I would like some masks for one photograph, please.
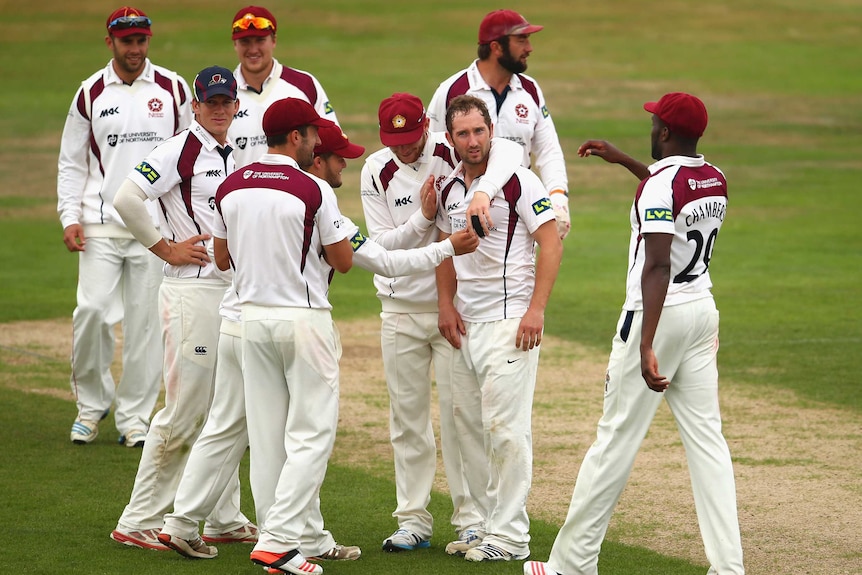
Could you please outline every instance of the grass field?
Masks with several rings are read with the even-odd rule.
[[[768,396],[788,391],[800,410],[829,404],[857,418],[862,410],[862,304],[862,235],[859,231],[858,187],[862,177],[862,4],[854,0],[768,0],[757,3],[734,0],[695,4],[678,0],[591,3],[551,0],[508,4],[547,28],[534,36],[529,72],[540,81],[562,140],[569,167],[573,229],[548,314],[547,332],[605,355],[622,300],[628,234],[627,211],[636,182],[620,168],[574,155],[579,143],[590,136],[608,139],[646,162],[649,155],[649,116],[640,106],[668,91],[691,91],[706,101],[711,122],[699,150],[726,172],[730,186],[730,207],[711,268],[722,319],[722,382]],[[0,129],[7,139],[0,160],[0,223],[6,235],[0,246],[0,322],[69,317],[75,304],[76,260],[64,249],[55,210],[56,156],[66,111],[78,83],[105,63],[104,18],[116,5],[99,0],[78,5],[48,0],[25,7],[0,0],[0,63],[11,88],[0,102]],[[4,432],[0,486],[4,495],[0,531],[0,572],[143,573],[212,571],[213,566],[183,561],[145,561],[133,550],[119,549],[106,538],[130,491],[136,465],[130,454],[118,448],[73,449],[66,439],[74,408],[56,396],[68,391],[63,366],[22,360],[20,349],[0,348],[0,427]],[[372,150],[377,148],[376,108],[380,100],[395,91],[410,91],[428,100],[439,82],[474,58],[476,29],[483,14],[500,6],[494,2],[323,0],[312,4],[270,3],[281,25],[276,56],[286,64],[313,72],[325,87],[350,138]],[[326,485],[325,505],[349,499],[351,504],[325,510],[329,522],[369,550],[360,563],[328,567],[330,573],[396,572],[455,573],[464,569],[437,550],[419,561],[373,553],[390,527],[393,487],[355,469],[335,465]],[[150,59],[190,78],[210,64],[236,65],[227,27],[240,2],[154,0],[140,5],[155,20]],[[610,542],[602,552],[603,573],[703,573],[705,568]],[[368,274],[356,270],[333,284],[336,319],[371,317],[379,310]],[[349,165],[339,200],[346,215],[362,219],[357,189],[360,162]],[[252,572],[244,552],[227,549],[217,563],[218,572]],[[535,524],[533,556],[545,559],[555,532],[555,525]],[[519,565],[478,566],[478,572],[519,573]],[[847,558],[847,573],[861,573],[858,553]],[[28,380],[57,393],[24,393]],[[439,518],[447,516],[445,496],[435,498]]]

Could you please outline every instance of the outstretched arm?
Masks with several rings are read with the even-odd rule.
[[[578,157],[585,157],[594,155],[602,158],[609,163],[616,163],[625,167],[641,181],[650,175],[646,165],[626,154],[621,151],[613,145],[606,141],[600,140],[588,140],[579,146],[578,153]]]

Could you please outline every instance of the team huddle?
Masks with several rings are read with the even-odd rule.
[[[434,521],[428,509],[438,459],[431,415],[432,383],[439,398],[441,451],[453,509],[447,554],[471,561],[522,561],[531,555],[527,502],[532,476],[531,414],[545,314],[562,259],[563,241],[570,229],[566,167],[557,132],[538,82],[525,74],[533,35],[543,29],[512,10],[491,11],[479,25],[477,60],[441,83],[426,107],[418,96],[397,90],[377,108],[381,149],[368,155],[361,170],[360,191],[368,235],[340,212],[336,195],[347,162],[366,153],[344,133],[320,81],[275,59],[277,19],[266,7],[246,6],[232,19],[232,39],[239,63],[234,70],[209,65],[188,82],[147,59],[153,21],[138,8],[119,7],[105,21],[111,62],[83,82],[72,101],[60,145],[58,207],[66,247],[79,255],[77,305],[73,315],[72,384],[78,412],[69,437],[74,444],[91,444],[113,405],[120,444],[143,449],[131,496],[110,537],[121,544],[152,550],[172,550],[192,559],[217,558],[217,544],[252,543],[251,560],[271,573],[321,574],[324,562],[360,559],[360,547],[340,544],[325,526],[319,495],[337,432],[341,346],[328,298],[329,284],[356,265],[372,272],[381,308],[381,350],[388,394],[396,489],[395,531],[381,542],[384,552],[407,552],[430,547]],[[601,541],[642,439],[663,396],[668,400],[685,443],[710,573],[743,574],[733,471],[718,412],[716,360],[718,325],[708,268],[728,199],[724,174],[695,151],[708,119],[702,101],[688,94],[671,93],[643,107],[652,114],[652,166],[643,165],[605,141],[589,140],[577,152],[621,164],[642,181],[631,211],[632,237],[627,295],[609,363],[604,416],[576,483],[571,509],[547,563],[525,562],[526,575],[595,573]],[[255,523],[241,512],[239,464],[248,449]],[[123,372],[117,384],[110,373],[115,325],[123,322]],[[150,419],[163,381],[166,404]]]

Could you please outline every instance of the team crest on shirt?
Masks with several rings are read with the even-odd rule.
[[[545,197],[538,200],[532,204],[532,208],[534,212],[534,214],[538,215],[552,208],[552,204],[549,198]]]
[[[367,237],[362,234],[358,229],[354,236],[350,239],[350,243],[353,251],[355,252],[367,241]]]
[[[645,210],[645,214],[644,221],[667,221],[672,222],[673,220],[672,212],[670,209],[662,208],[649,208]]]
[[[160,118],[164,116],[163,110],[164,106],[162,101],[157,98],[153,98],[148,101],[147,105],[149,110],[149,118]]]
[[[438,192],[442,190],[442,184],[446,181],[447,177],[445,176],[442,176],[438,177],[434,184],[435,188]]]
[[[107,142],[109,146],[114,147],[117,145],[118,141],[118,135],[116,134],[109,134],[107,138]]]
[[[155,183],[160,177],[160,174],[155,170],[145,161],[138,164],[135,168],[135,170],[142,174],[148,181],[151,184]]]
[[[400,114],[395,116],[392,120],[392,124],[394,128],[399,129],[406,127],[406,118]]]
[[[523,120],[527,119],[529,112],[527,107],[523,104],[518,104],[515,108],[515,114],[519,120]]]

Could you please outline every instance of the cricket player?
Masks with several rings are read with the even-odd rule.
[[[238,106],[236,81],[230,71],[213,65],[201,71],[194,80],[195,99],[192,104],[196,119],[189,128],[155,148],[129,175],[118,192],[115,201],[116,209],[138,241],[166,262],[160,293],[160,311],[163,322],[165,407],[156,414],[148,433],[130,500],[111,535],[112,539],[127,545],[159,550],[169,549],[157,538],[165,514],[172,508],[176,491],[192,445],[197,438],[206,419],[213,390],[213,379],[219,330],[219,305],[229,284],[218,273],[207,252],[213,220],[214,198],[218,186],[235,167],[227,132]],[[238,529],[250,522],[240,511],[238,483],[233,482],[207,520],[207,532],[248,537],[247,530]],[[159,202],[161,225],[159,230],[151,223],[145,204],[147,199]]]
[[[432,98],[428,108],[431,130],[442,132],[446,130],[445,121],[446,109],[453,98],[465,94],[473,95],[483,100],[490,111],[496,137],[506,138],[522,145],[522,166],[530,167],[532,157],[553,204],[560,236],[563,240],[571,228],[568,206],[568,181],[564,157],[554,125],[542,91],[535,79],[525,74],[528,57],[532,54],[531,35],[542,30],[543,26],[530,24],[522,15],[511,10],[496,10],[487,14],[480,24],[478,38],[478,58],[466,69],[458,72],[441,83]]]
[[[436,291],[433,271],[407,276],[375,275],[374,282],[382,307],[381,343],[385,373],[390,400],[390,437],[393,448],[396,484],[396,508],[393,514],[399,524],[397,530],[382,542],[385,551],[406,551],[428,547],[433,529],[433,518],[427,509],[436,470],[436,448],[431,419],[431,367],[433,362],[440,406],[440,430],[444,465],[454,509],[451,521],[458,535],[481,527],[483,519],[466,492],[452,419],[451,392],[448,376],[452,350],[438,330]],[[381,141],[386,147],[367,157],[361,176],[361,197],[370,238],[388,249],[408,249],[432,244],[438,236],[434,225],[440,183],[451,173],[457,162],[444,134],[430,132],[424,106],[418,97],[407,93],[396,93],[381,102],[378,112]],[[494,142],[490,168],[481,185],[488,196],[493,196],[520,163],[521,147],[501,139]],[[434,198],[426,202],[425,194],[434,191]]]
[[[318,497],[335,437],[338,414],[338,356],[341,348],[330,314],[331,307],[327,298],[330,267],[342,274],[351,268],[353,251],[332,188],[325,182],[300,170],[300,165],[311,163],[319,127],[333,124],[319,116],[311,105],[300,99],[288,98],[275,102],[264,115],[263,124],[270,152],[227,179],[218,191],[215,202],[220,215],[217,219],[215,253],[220,269],[235,265],[234,283],[242,310],[243,373],[251,459],[251,483],[258,512],[263,518],[260,537],[251,555],[252,562],[290,573],[322,573],[322,566],[307,562],[300,550],[302,536]],[[282,264],[271,266],[273,258]]]
[[[449,554],[463,554],[468,561],[524,560],[529,554],[529,522],[526,506],[532,475],[531,415],[545,311],[559,268],[563,250],[550,200],[537,175],[521,166],[492,199],[490,214],[497,225],[473,253],[445,261],[437,269],[437,279],[440,331],[455,350],[452,366],[452,400],[455,425],[469,491],[484,518],[484,533],[473,534],[474,540],[463,539],[447,545]],[[462,161],[442,188],[438,225],[442,238],[469,226],[466,210],[477,184],[486,171],[493,130],[490,114],[482,100],[473,96],[460,96],[451,101],[446,113],[447,137]]]
[[[626,296],[611,350],[605,384],[604,411],[598,425],[597,436],[581,464],[566,520],[557,536],[547,563],[531,561],[524,564],[524,575],[596,575],[599,553],[612,513],[628,479],[638,451],[662,398],[666,399],[676,421],[688,462],[698,520],[711,575],[744,575],[743,556],[737,513],[735,483],[730,452],[721,430],[717,362],[719,316],[711,291],[709,266],[727,208],[727,184],[724,174],[696,151],[709,120],[704,102],[692,95],[676,91],[643,106],[652,116],[651,144],[654,163],[648,167],[603,141],[586,141],[578,150],[580,157],[594,155],[626,167],[640,180],[630,214],[631,228]]]
[[[229,133],[231,139],[235,144],[234,156],[239,168],[259,159],[267,151],[266,136],[262,127],[262,118],[267,108],[275,101],[289,97],[302,99],[310,103],[321,116],[337,123],[336,115],[320,82],[310,73],[282,65],[273,55],[277,41],[277,22],[273,14],[266,8],[259,6],[249,6],[239,9],[233,18],[232,31],[233,46],[240,62],[234,72],[239,87],[240,105]]]
[[[185,81],[174,72],[153,64],[147,57],[152,31],[150,18],[140,9],[125,7],[113,11],[107,18],[105,43],[113,56],[106,66],[85,80],[72,101],[62,135],[58,165],[58,212],[67,249],[79,256],[77,303],[73,316],[73,340],[70,383],[76,399],[77,415],[69,437],[74,444],[89,444],[99,435],[98,425],[115,402],[115,424],[119,434],[119,443],[129,447],[142,447],[160,388],[162,360],[158,311],[158,290],[162,277],[162,261],[134,239],[112,204],[121,181],[154,146],[190,125],[190,91]],[[123,320],[123,373],[116,386],[110,368],[114,354],[114,325]],[[155,204],[149,204],[155,218]]]
[[[177,491],[173,512],[165,516],[165,524],[158,536],[162,543],[188,558],[215,558],[218,553],[217,548],[206,544],[222,542],[208,533],[199,534],[198,525],[214,508],[220,496],[236,476],[238,467],[248,445],[248,438],[241,366],[241,312],[236,289],[228,289],[220,307],[222,317],[213,401],[207,423],[194,445]],[[354,230],[351,240],[355,263],[372,272],[393,275],[404,275],[432,269],[446,257],[474,250],[479,240],[468,234],[458,234],[448,240],[417,249],[388,251],[363,235],[355,225],[345,218],[347,229]],[[302,168],[338,189],[342,184],[341,172],[347,166],[346,159],[356,159],[364,153],[364,147],[352,143],[337,125],[318,128],[319,143],[314,149],[312,165]],[[318,499],[310,511],[310,517],[300,543],[300,553],[312,560],[355,560],[361,556],[360,547],[337,544],[330,532],[325,529]],[[260,510],[257,516],[263,516],[266,510]],[[437,195],[429,194],[435,203]]]

